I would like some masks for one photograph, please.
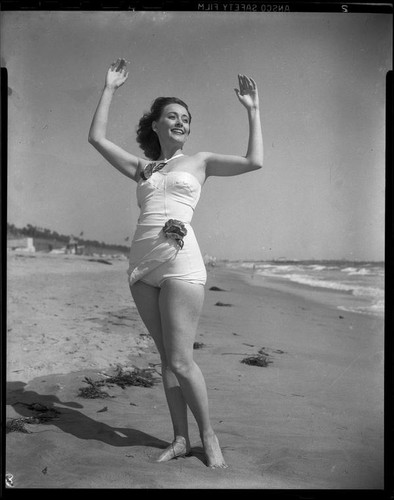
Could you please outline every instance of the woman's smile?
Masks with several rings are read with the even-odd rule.
[[[172,132],[178,135],[184,135],[184,133],[185,133],[183,129],[178,128],[174,128],[170,130],[172,131]]]

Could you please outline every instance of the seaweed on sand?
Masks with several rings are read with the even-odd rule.
[[[11,419],[6,422],[6,432],[7,434],[11,432],[31,433],[30,431],[26,429],[25,424],[28,423],[36,423],[34,417],[23,417],[19,418],[15,418]]]
[[[205,345],[204,343],[200,342],[194,342],[193,345],[193,349],[200,349],[204,347]]]
[[[34,416],[35,419],[39,421],[35,423],[41,423],[49,421],[57,417],[61,412],[57,410],[57,409],[53,407],[49,407],[41,403],[34,402],[30,404],[24,404],[28,409],[36,412]]]
[[[242,363],[253,366],[266,367],[273,362],[267,357],[269,356],[265,351],[264,353],[264,348],[262,348],[258,351],[257,355],[247,357],[242,359],[241,362]]]
[[[142,369],[135,367],[130,371],[125,371],[118,365],[116,374],[100,380],[95,381],[85,376],[84,382],[88,383],[90,387],[84,388],[80,388],[78,396],[91,399],[113,397],[100,388],[104,386],[110,387],[116,385],[124,389],[128,386],[133,386],[152,387],[156,383],[151,373],[156,370],[150,368]]]
[[[78,396],[88,399],[103,398],[107,398],[111,396],[108,393],[99,389],[106,383],[102,380],[94,381],[88,377],[85,377],[84,382],[88,384],[88,387],[80,388],[79,391]]]
[[[39,403],[34,403],[30,404],[20,403],[25,405],[29,409],[39,413],[26,417],[22,417],[9,419],[6,423],[6,433],[15,432],[27,433],[31,433],[27,428],[26,430],[25,424],[39,424],[46,423],[56,418],[60,412],[54,408],[50,408],[43,405]]]
[[[241,360],[242,363],[254,366],[267,367],[270,362],[271,364],[271,361],[262,356],[256,355],[257,356],[252,356],[245,358]]]
[[[125,371],[118,365],[117,372],[114,376],[110,377],[105,380],[105,384],[115,384],[123,388],[123,389],[127,386],[135,386],[152,387],[155,382],[152,375],[152,371],[156,371],[150,368],[142,369],[134,366],[132,371]]]

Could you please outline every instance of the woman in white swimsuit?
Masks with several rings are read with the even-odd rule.
[[[157,98],[149,111],[141,118],[137,132],[137,140],[148,161],[127,152],[106,138],[106,132],[110,105],[114,93],[128,78],[125,61],[119,60],[108,69],[105,85],[89,133],[89,142],[117,169],[126,176],[137,182],[137,199],[141,212],[131,246],[128,273],[131,293],[143,321],[155,342],[161,359],[163,383],[174,431],[174,441],[158,457],[159,462],[190,454],[187,411],[188,406],[197,421],[208,467],[227,467],[210,421],[206,386],[201,370],[193,359],[193,345],[204,298],[206,271],[197,241],[190,223],[204,183],[210,176],[233,176],[260,169],[263,162],[263,144],[259,110],[258,90],[254,79],[238,74],[239,89],[234,89],[239,101],[246,108],[249,125],[249,140],[246,156],[233,156],[202,152],[188,156],[182,152],[190,132],[191,115],[186,104],[177,98]]]

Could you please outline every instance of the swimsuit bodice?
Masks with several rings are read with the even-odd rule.
[[[138,184],[137,189],[137,201],[141,210],[138,223],[150,225],[164,224],[169,219],[178,219],[185,223],[190,223],[201,193],[201,185],[197,178],[191,173],[183,171],[173,171],[165,172],[159,171],[154,173],[146,180],[141,179]]]

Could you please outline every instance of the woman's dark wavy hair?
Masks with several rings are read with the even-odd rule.
[[[187,111],[189,115],[189,124],[191,121],[191,115],[187,105],[180,99],[175,97],[158,97],[152,103],[150,111],[144,114],[140,120],[137,130],[137,141],[145,155],[148,158],[155,161],[159,158],[161,151],[161,147],[156,133],[152,129],[152,121],[158,121],[163,111],[164,107],[170,104],[178,104],[184,107]]]

